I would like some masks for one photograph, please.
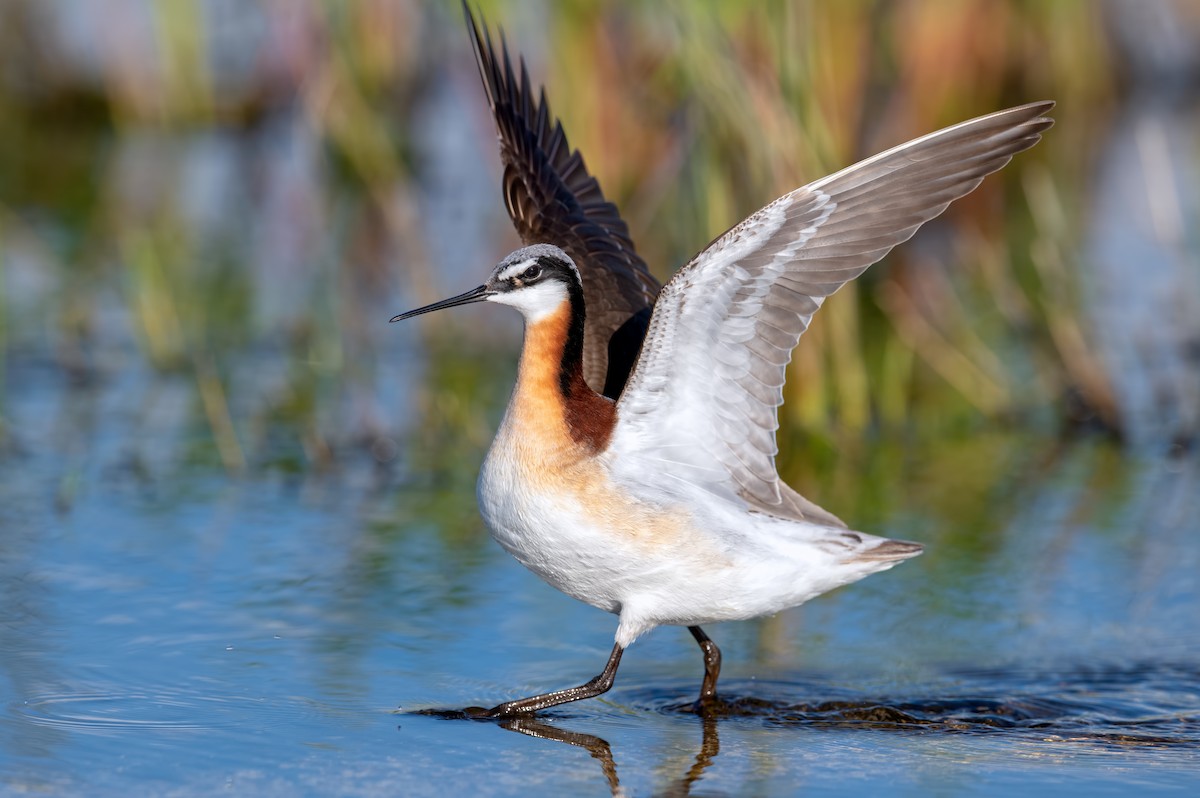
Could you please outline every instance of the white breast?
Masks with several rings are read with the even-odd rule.
[[[722,590],[712,590],[715,574],[733,564],[710,537],[696,529],[693,514],[678,503],[657,501],[651,496],[641,496],[613,480],[605,458],[583,455],[577,450],[549,446],[535,434],[523,435],[507,417],[487,456],[478,482],[478,506],[494,538],[516,559],[554,587],[595,607],[623,615],[631,604],[652,608],[663,623],[699,609],[697,592],[723,603]]]
[[[592,457],[506,417],[485,460],[478,484],[478,502],[493,537],[520,562],[557,589],[588,604],[622,616],[617,638],[625,646],[646,630],[663,624],[690,625],[748,618],[779,611],[880,568],[880,564],[846,566],[845,551],[829,545],[827,539],[846,532],[749,512],[743,504],[675,479],[673,491],[647,473],[629,474],[604,455]]]
[[[483,518],[496,541],[517,560],[555,588],[591,605],[609,612],[619,612],[622,604],[624,579],[623,548],[612,533],[598,527],[578,498],[569,490],[555,490],[551,463],[536,461],[506,423],[497,435],[482,468],[477,487],[478,502]]]

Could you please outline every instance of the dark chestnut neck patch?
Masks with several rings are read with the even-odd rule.
[[[577,443],[588,446],[595,452],[602,451],[607,445],[616,422],[615,403],[593,391],[584,380],[582,363],[586,312],[582,286],[573,279],[568,285],[570,308],[560,365],[558,382],[564,405],[565,417],[572,439]]]
[[[565,418],[570,435],[576,443],[587,446],[595,453],[603,451],[608,445],[616,420],[616,410],[614,402],[596,393],[586,384],[580,369],[576,377],[571,380],[569,390],[563,392],[563,399]]]

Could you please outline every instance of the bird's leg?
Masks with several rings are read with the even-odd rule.
[[[704,655],[705,673],[700,694],[699,703],[703,705],[715,701],[716,697],[716,686],[720,671],[721,663],[721,651],[699,626],[689,626],[688,629],[699,645]]]
[[[602,672],[586,684],[576,687],[504,703],[485,711],[468,709],[467,714],[477,717],[488,718],[502,718],[531,713],[544,709],[566,703],[594,697],[607,692],[613,685],[616,672],[624,650],[619,644],[615,644],[608,661]]]

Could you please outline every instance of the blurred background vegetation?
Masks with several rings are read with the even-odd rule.
[[[122,465],[152,475],[180,463],[307,473],[358,460],[388,466],[417,446],[444,478],[469,479],[507,398],[519,335],[516,321],[497,311],[471,311],[401,328],[386,323],[395,312],[471,287],[517,242],[503,214],[494,134],[457,1],[0,0],[0,452],[44,445],[23,428],[21,401],[125,408],[119,440],[106,442]],[[807,2],[488,2],[479,3],[488,25],[503,27],[611,200],[621,208],[641,253],[662,280],[712,238],[772,198],[870,154],[947,124],[1031,100],[1055,98],[1057,124],[1044,141],[827,304],[795,354],[783,415],[785,474],[875,440],[935,436],[964,440],[1014,428],[1054,437],[1083,429],[1153,453],[1189,448],[1200,417],[1200,277],[1195,230],[1200,3],[982,0]],[[88,447],[115,435],[98,411],[81,437],[76,428],[50,445]]]

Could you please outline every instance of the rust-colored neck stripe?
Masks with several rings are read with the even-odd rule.
[[[552,383],[541,386],[541,390],[550,390],[555,394],[553,404],[559,408],[571,438],[575,443],[598,453],[607,447],[616,419],[615,403],[593,392],[584,379],[582,364],[585,310],[581,286],[571,285],[569,299],[562,309],[531,326],[527,333],[524,357],[540,362],[544,366],[555,365]]]

